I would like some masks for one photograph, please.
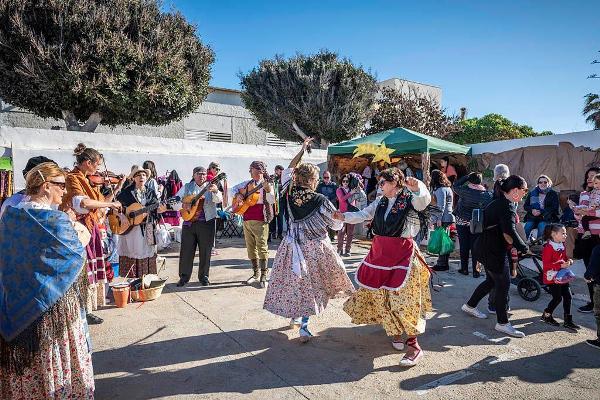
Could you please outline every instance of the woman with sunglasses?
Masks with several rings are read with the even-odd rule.
[[[524,207],[526,214],[524,219],[525,223],[524,231],[528,240],[533,229],[537,228],[537,238],[542,237],[546,223],[554,223],[559,221],[559,197],[556,191],[552,190],[552,180],[546,175],[540,175],[537,180],[537,186],[531,191],[527,195],[524,201]]]
[[[117,210],[121,207],[120,202],[114,201],[114,194],[112,193],[105,197],[101,193],[98,187],[91,185],[88,176],[96,173],[101,165],[103,157],[99,152],[80,143],[74,151],[76,162],[74,169],[66,175],[66,193],[62,200],[61,209],[66,212],[74,212],[78,221],[85,225],[91,235],[91,240],[86,247],[88,276],[90,286],[89,290],[88,311],[96,311],[99,305],[104,305],[105,300],[104,285],[107,281],[107,274],[105,260],[102,245],[102,237],[99,225],[104,216],[104,212],[108,207]],[[88,322],[94,324],[102,323],[102,319],[90,313],[88,317]],[[123,176],[114,192],[121,190],[125,181]]]
[[[407,347],[407,352],[400,362],[401,366],[409,367],[417,364],[423,353],[417,341],[417,335],[424,333],[426,323],[425,316],[427,311],[431,310],[431,296],[429,288],[430,273],[426,263],[413,239],[419,232],[427,229],[428,218],[423,212],[431,201],[431,196],[424,183],[414,178],[406,178],[398,168],[389,168],[380,173],[379,182],[383,194],[363,210],[357,212],[335,213],[334,218],[354,224],[368,220],[372,220],[374,236],[371,249],[357,270],[355,278],[359,288],[344,305],[344,310],[352,319],[354,324],[381,324],[388,335],[393,337],[392,346],[399,351]],[[408,336],[406,343],[402,339],[402,335]]]
[[[486,278],[475,290],[467,303],[463,304],[462,309],[465,313],[477,318],[486,319],[488,315],[476,309],[479,301],[488,294],[494,306],[497,319],[496,330],[514,337],[521,338],[526,335],[522,332],[517,330],[509,323],[507,311],[507,303],[511,276],[515,276],[515,272],[511,267],[511,248],[522,254],[528,253],[528,247],[516,230],[516,213],[513,204],[520,202],[527,192],[527,183],[521,176],[512,175],[500,181],[499,187],[502,191],[504,197],[493,200],[484,210],[484,229],[475,242],[472,250],[478,260],[485,266]],[[494,288],[494,296],[490,293]]]
[[[86,254],[84,247],[91,237],[85,227],[73,221],[63,212],[56,210],[65,193],[66,173],[53,162],[45,162],[31,169],[26,176],[26,194],[28,199],[8,209],[0,222],[0,274],[2,281],[0,292],[2,303],[0,310],[0,372],[0,397],[4,399],[88,399],[94,397],[94,380],[91,351],[87,338],[89,334],[85,320],[85,308],[87,293],[87,274],[84,266]]]

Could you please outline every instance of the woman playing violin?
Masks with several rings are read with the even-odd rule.
[[[141,277],[145,274],[157,274],[156,256],[157,252],[157,248],[154,233],[159,214],[166,210],[166,206],[162,205],[156,209],[149,211],[147,219],[142,224],[135,226],[127,233],[120,236],[118,243],[117,250],[119,257],[119,265],[124,274],[129,273],[128,277]],[[155,205],[159,203],[158,199],[155,192],[147,187],[146,183],[151,174],[150,170],[138,168],[132,172],[133,183],[122,190],[117,197],[117,199],[125,209],[135,203],[138,203],[145,207]]]
[[[100,221],[106,208],[119,209],[121,204],[114,200],[114,194],[110,194],[106,197],[102,195],[98,187],[93,187],[87,177],[96,173],[103,159],[102,155],[96,150],[80,143],[74,151],[76,162],[74,169],[67,174],[66,183],[66,193],[60,207],[63,211],[75,214],[75,218],[86,226],[91,235],[91,240],[86,247],[87,259],[87,272],[90,285],[87,308],[89,312],[97,309],[98,303],[104,305],[104,285],[107,281],[105,259],[102,248],[102,241],[99,226]],[[102,319],[88,313],[88,323],[101,323]],[[123,181],[122,179],[116,189],[122,187]]]

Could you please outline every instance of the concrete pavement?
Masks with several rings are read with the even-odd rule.
[[[170,277],[167,286],[159,300],[143,303],[133,303],[122,309],[110,307],[97,313],[106,321],[91,328],[94,347],[93,361],[96,378],[96,398],[101,399],[199,398],[216,399],[377,399],[382,398],[433,399],[498,398],[524,399],[539,398],[600,399],[600,352],[586,345],[585,340],[593,337],[594,318],[591,314],[582,314],[575,311],[582,301],[574,300],[574,321],[585,327],[577,334],[539,323],[540,313],[551,297],[545,293],[535,302],[526,302],[519,297],[514,286],[511,290],[512,323],[528,335],[523,339],[507,338],[494,330],[495,319],[477,320],[464,314],[459,308],[480,280],[458,274],[455,262],[450,273],[439,273],[433,283],[443,283],[433,293],[434,312],[430,314],[426,332],[419,340],[426,354],[421,363],[410,370],[397,366],[402,354],[394,350],[380,326],[354,326],[342,309],[344,299],[334,300],[323,314],[311,319],[311,330],[316,336],[307,344],[299,343],[297,331],[288,329],[288,321],[262,310],[264,291],[241,283],[250,275],[242,239],[236,238],[220,241],[219,255],[213,257],[210,287],[202,287],[194,280],[185,288],[176,288],[178,253],[176,248],[163,254],[167,259],[166,270],[161,275]],[[356,253],[346,260],[348,272],[352,275],[356,264],[368,250],[368,244],[354,245]],[[554,316],[562,320],[562,309],[560,305]],[[575,290],[585,293],[583,284],[579,283]],[[277,243],[273,243],[271,252],[273,257]]]

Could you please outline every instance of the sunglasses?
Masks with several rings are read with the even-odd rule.
[[[350,181],[346,180],[342,180],[342,183],[347,183]]]
[[[548,184],[548,181],[538,181],[538,184]]]
[[[60,182],[50,181],[46,181],[49,183],[59,187],[63,190],[66,190],[66,182]]]
[[[330,179],[330,177],[328,176],[324,176],[323,179],[326,180]]]

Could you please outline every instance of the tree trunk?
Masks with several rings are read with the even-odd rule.
[[[427,187],[429,187],[430,179],[430,155],[428,151],[427,151],[421,154],[421,166],[423,173],[423,181]]]
[[[94,132],[97,127],[100,123],[102,119],[102,115],[98,112],[92,113],[84,124],[81,124],[78,119],[72,111],[68,110],[63,110],[62,112],[63,118],[65,122],[67,131],[71,131]]]

